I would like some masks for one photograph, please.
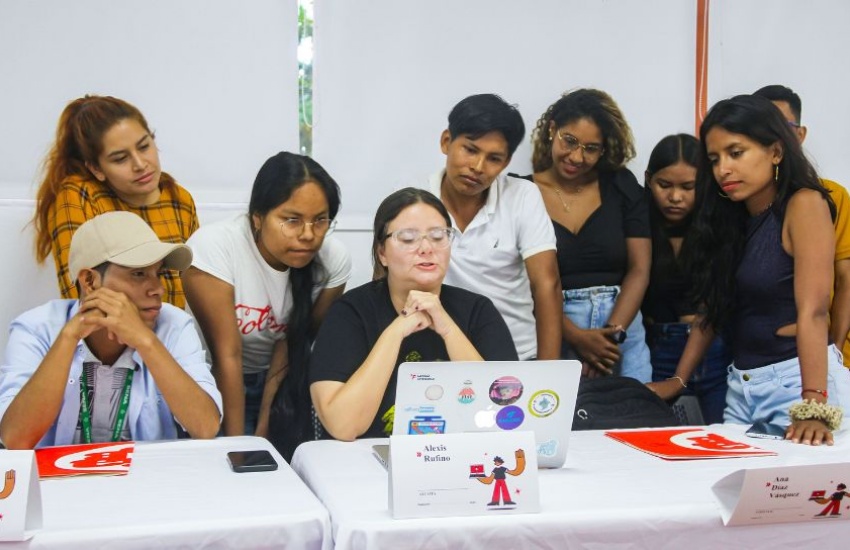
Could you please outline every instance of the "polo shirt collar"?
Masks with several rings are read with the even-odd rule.
[[[500,183],[504,176],[501,172],[494,180],[488,190],[486,200],[483,209],[485,213],[488,217],[493,215],[496,211],[498,202]],[[446,171],[445,167],[430,177],[430,191],[439,198],[441,198],[441,186]]]

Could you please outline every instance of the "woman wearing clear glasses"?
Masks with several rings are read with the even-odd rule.
[[[651,249],[647,199],[635,177],[624,165],[635,155],[632,133],[618,106],[606,92],[590,89],[580,89],[563,95],[540,117],[533,135],[533,179],[540,189],[556,234],[559,269],[564,292],[563,357],[582,359],[587,376],[616,374],[647,382],[651,380],[651,366],[639,309],[649,280]]]
[[[351,440],[360,437],[384,437],[392,433],[397,368],[402,362],[423,361],[517,360],[517,353],[506,324],[490,300],[478,294],[443,284],[450,257],[454,233],[448,212],[437,197],[422,189],[406,188],[391,194],[378,208],[374,222],[373,261],[381,277],[349,292],[332,306],[318,334],[310,365],[310,389],[315,409],[326,431],[336,439]]]
[[[199,324],[212,356],[213,371],[224,401],[223,431],[225,435],[255,434],[264,436],[269,433],[269,414],[273,403],[301,423],[287,429],[288,435],[309,437],[310,413],[306,382],[306,369],[311,333],[316,329],[332,301],[341,295],[351,270],[348,253],[339,241],[324,238],[332,231],[340,203],[339,187],[329,174],[316,162],[309,157],[283,152],[268,159],[260,169],[254,183],[247,213],[203,227],[188,242],[194,253],[193,265],[184,275],[189,305]]]

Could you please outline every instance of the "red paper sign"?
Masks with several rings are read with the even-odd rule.
[[[738,441],[731,440],[721,435],[698,428],[679,428],[677,429],[618,431],[606,432],[607,436],[647,453],[669,460],[681,460],[715,458],[727,458],[757,456],[774,456],[778,453],[769,451]]]
[[[124,475],[128,473],[131,464],[134,447],[134,442],[123,442],[119,443],[101,443],[48,447],[35,450],[40,479],[46,478],[85,475]]]

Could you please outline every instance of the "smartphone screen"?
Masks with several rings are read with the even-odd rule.
[[[777,425],[762,421],[754,423],[746,432],[746,435],[750,437],[766,439],[776,439],[780,440],[785,439],[785,428]]]
[[[265,450],[258,450],[256,451],[236,451],[227,453],[228,460],[233,471],[238,473],[269,471],[276,470],[279,466],[269,451]]]

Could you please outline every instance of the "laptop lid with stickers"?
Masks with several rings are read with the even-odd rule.
[[[570,360],[557,361],[421,362],[410,362],[399,365],[394,414],[393,435],[523,430],[535,432],[539,467],[559,468],[565,462],[581,371],[581,362]]]

